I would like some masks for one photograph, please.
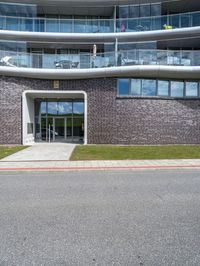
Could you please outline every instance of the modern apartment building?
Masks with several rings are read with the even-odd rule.
[[[200,144],[200,1],[196,0],[17,0],[8,0],[0,3],[0,143],[7,144],[32,144],[36,142],[68,142],[96,144],[102,143],[109,144]]]

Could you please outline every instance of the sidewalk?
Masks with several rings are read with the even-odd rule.
[[[72,153],[76,145],[75,144],[61,143],[37,143],[23,150],[17,152],[11,155],[4,158],[4,159],[0,160],[0,162],[3,161],[7,162],[14,161],[20,162],[29,161],[46,161],[46,160],[50,161],[65,160],[69,160]]]
[[[180,160],[131,160],[109,161],[69,161],[65,160],[43,161],[10,161],[0,160],[0,171],[64,171],[97,170],[122,170],[157,169],[200,169],[200,159],[184,159]]]

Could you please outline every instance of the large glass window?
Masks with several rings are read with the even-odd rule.
[[[169,81],[162,80],[158,80],[158,96],[169,96]]]
[[[151,80],[145,79],[143,80],[142,81],[142,95],[145,96],[156,96],[156,80]]]
[[[122,18],[128,18],[129,12],[129,6],[120,6],[119,9],[119,17]]]
[[[149,17],[150,15],[150,4],[146,4],[148,5],[141,5],[140,8],[140,17]]]
[[[132,18],[138,18],[140,13],[139,12],[139,5],[137,6],[130,6],[129,11],[129,17]]]
[[[27,17],[35,17],[37,13],[37,5],[31,4],[26,4],[10,3],[0,2],[0,15],[6,16]]]
[[[119,79],[118,81],[118,85],[119,95],[129,95],[129,79]]]
[[[151,16],[160,16],[161,14],[161,4],[160,3],[158,4],[151,4]]]
[[[191,18],[190,14],[182,14],[181,16],[180,14],[181,23],[181,27],[190,27],[191,23]]]
[[[35,99],[35,137],[37,140],[52,141],[56,141],[58,140],[62,141],[83,142],[84,134],[84,103],[83,99],[75,99],[77,100],[67,99]]]
[[[180,81],[171,81],[171,96],[174,97],[183,97],[184,95],[184,82]]]
[[[197,97],[198,95],[198,82],[187,82],[185,83],[186,89],[186,96],[191,97]]]

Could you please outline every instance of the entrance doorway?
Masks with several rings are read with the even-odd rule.
[[[60,137],[61,142],[76,143],[82,143],[87,144],[87,100],[87,94],[83,91],[69,90],[28,90],[23,92],[22,97],[22,104],[23,108],[22,113],[22,141],[23,145],[32,145],[36,142],[49,142],[48,136],[50,135],[50,142],[58,141],[59,138],[53,137],[55,132],[54,123],[55,118],[65,118],[65,134],[66,138]],[[50,129],[50,134],[48,133]]]
[[[40,99],[35,99],[35,125],[36,123],[35,132],[35,137],[36,141],[57,142],[63,142],[74,143],[72,142],[80,143],[84,142],[84,100],[64,100],[44,99],[46,100]]]
[[[66,140],[66,119],[68,118],[63,118],[55,117],[54,120],[54,131],[53,129],[54,134],[53,135],[54,141],[59,141]]]

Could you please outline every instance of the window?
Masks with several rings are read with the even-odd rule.
[[[147,80],[142,80],[142,95],[145,96],[156,96],[156,80],[151,80],[145,79]]]
[[[118,84],[118,89],[119,95],[129,95],[129,79],[119,79]]]
[[[146,4],[148,5],[141,5],[140,8],[140,17],[149,17],[150,15],[150,4]]]
[[[132,79],[131,82],[131,89],[130,94],[133,96],[140,96],[141,94],[141,79]]]
[[[129,6],[120,6],[119,9],[119,18],[128,18],[129,12]]]
[[[181,81],[173,80],[169,81],[169,80],[146,79],[139,79],[135,78],[131,79],[123,78],[122,79],[118,79],[118,95],[121,96],[128,96],[135,97],[140,96],[157,97],[200,97],[200,86],[199,82],[195,81]]]
[[[138,18],[139,16],[139,6],[132,5],[134,6],[130,6],[129,9],[129,17],[132,18]]]
[[[176,81],[171,81],[171,96],[174,97],[183,97],[184,95],[184,82]]]
[[[169,81],[159,80],[158,81],[158,96],[169,96]]]
[[[185,83],[186,89],[186,96],[191,97],[197,97],[198,95],[198,83],[196,82],[187,82]]]
[[[158,4],[151,4],[151,16],[160,16],[161,14],[161,4],[160,3]]]

